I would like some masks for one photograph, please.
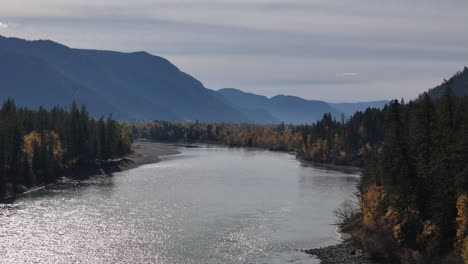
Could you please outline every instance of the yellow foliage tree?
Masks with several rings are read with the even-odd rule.
[[[48,140],[49,145],[52,150],[53,157],[54,159],[59,161],[62,159],[63,153],[63,148],[61,140],[59,134],[52,130],[51,131],[47,131],[46,137]]]
[[[468,194],[464,194],[459,196],[457,200],[457,216],[456,220],[457,224],[455,247],[459,253],[464,253],[462,254],[468,255],[467,243],[468,241]]]
[[[44,137],[51,150],[53,158],[58,161],[62,160],[63,152],[63,148],[61,140],[59,134],[54,131],[43,131],[44,135],[35,131],[33,131],[28,134],[24,136],[23,151],[26,155],[29,164],[31,164],[34,154],[34,144],[41,148],[43,143],[41,139]]]
[[[33,131],[28,134],[24,136],[23,151],[25,154],[29,163],[30,164],[31,164],[33,156],[34,149],[34,145],[40,145],[40,135],[35,131]]]
[[[124,144],[129,145],[131,144],[132,140],[132,134],[131,127],[129,125],[125,125],[125,124],[121,126],[121,137]]]
[[[386,196],[384,191],[382,187],[371,184],[367,189],[360,200],[360,204],[361,210],[363,214],[363,225],[368,229],[373,230],[377,228],[382,222],[383,218],[387,212],[386,200]]]
[[[436,225],[430,220],[426,220],[423,224],[422,231],[418,235],[416,240],[419,247],[423,249],[428,252],[433,253],[436,251],[439,246],[438,237],[440,233],[439,227]]]

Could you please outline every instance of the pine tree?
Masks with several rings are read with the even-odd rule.
[[[394,220],[396,225],[401,226],[402,234],[398,238],[399,244],[414,248],[416,244],[416,230],[417,221],[415,221],[412,208],[415,206],[415,192],[417,181],[409,153],[407,129],[403,121],[404,115],[401,104],[396,99],[390,103],[386,122],[385,139],[382,156],[382,180],[383,186],[389,196],[389,205],[397,211],[396,217]]]
[[[461,121],[461,125],[459,135],[460,144],[457,144],[457,149],[456,162],[459,167],[457,176],[456,181],[456,185],[458,189],[458,193],[468,193],[468,96],[462,99],[461,117],[462,115]]]
[[[8,99],[4,104],[0,111],[0,177],[0,181],[10,182],[14,184],[16,180],[16,176],[19,171],[19,167],[21,162],[21,152],[23,137],[23,133],[22,126],[19,119],[16,106],[12,99]]]
[[[106,127],[105,131],[106,135],[106,140],[105,145],[107,149],[106,150],[106,151],[108,155],[107,159],[109,159],[114,158],[117,151],[118,137],[118,132],[117,134],[118,129],[116,121],[112,120],[112,115],[111,115],[107,118],[106,123]]]
[[[97,155],[99,162],[103,161],[103,160],[108,158],[108,151],[106,129],[106,125],[102,116],[101,116],[99,120],[98,119],[97,130],[97,136],[99,144],[99,146],[97,149]]]
[[[433,182],[431,172],[432,168],[433,144],[435,125],[435,112],[434,105],[430,96],[426,93],[415,109],[410,132],[411,135],[412,157],[415,161],[415,163],[417,174],[416,197],[417,201],[417,207],[425,218],[430,218],[430,209],[428,204],[428,200],[431,194],[431,190]]]
[[[432,220],[440,228],[440,233],[438,239],[440,246],[439,251],[442,253],[447,252],[453,244],[453,239],[455,231],[455,225],[454,221],[456,214],[455,161],[455,139],[454,110],[455,108],[454,97],[451,89],[447,82],[447,88],[443,96],[438,104],[437,119],[437,126],[434,141],[434,148],[432,162],[432,176],[433,180],[430,203],[432,210]]]
[[[382,166],[383,164],[382,183],[389,193],[395,194],[395,198],[400,207],[405,207],[409,205],[414,185],[415,185],[414,179],[410,167],[410,162],[408,152],[408,147],[406,129],[402,120],[402,109],[400,104],[397,100],[393,100],[390,104],[386,125],[385,138],[385,143],[383,149]]]

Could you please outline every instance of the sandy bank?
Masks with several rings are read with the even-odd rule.
[[[133,153],[127,156],[124,161],[119,164],[119,168],[122,170],[126,170],[134,168],[143,165],[147,164],[156,163],[160,161],[160,157],[162,156],[179,154],[180,152],[176,150],[176,146],[169,144],[159,143],[147,141],[136,141],[132,146]]]

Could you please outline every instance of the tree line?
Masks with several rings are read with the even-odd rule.
[[[133,125],[132,132],[135,138],[145,138],[159,141],[176,142],[180,141],[187,142],[217,143],[235,147],[253,147],[294,152],[302,159],[316,162],[349,165],[363,166],[364,161],[373,149],[383,142],[384,130],[384,119],[387,107],[382,110],[373,108],[369,108],[362,112],[357,112],[351,117],[338,120],[329,113],[323,115],[322,120],[310,125],[293,125],[289,124],[269,125],[236,124],[214,123],[206,124],[196,123],[177,123],[161,121],[147,122]]]
[[[99,164],[110,159],[121,157],[130,152],[131,136],[131,127],[119,123],[110,116],[106,120],[102,117],[98,119],[91,117],[83,105],[80,109],[74,101],[68,111],[58,106],[48,110],[41,107],[35,110],[17,107],[13,99],[7,99],[0,110],[0,196],[6,196],[21,192],[31,187],[52,183],[64,172],[69,169],[92,164]]]

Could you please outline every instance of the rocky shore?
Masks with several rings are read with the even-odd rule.
[[[315,256],[319,259],[321,264],[377,264],[371,261],[366,255],[362,254],[361,250],[357,249],[349,242],[344,242],[337,245],[330,246],[316,249],[304,250],[305,253],[310,254]]]
[[[177,146],[170,144],[159,143],[148,141],[139,140],[135,142],[132,146],[133,153],[125,157],[126,161],[119,165],[120,170],[126,170],[134,168],[142,165],[156,163],[160,161],[160,157],[163,156],[179,154],[180,152],[176,150]]]

